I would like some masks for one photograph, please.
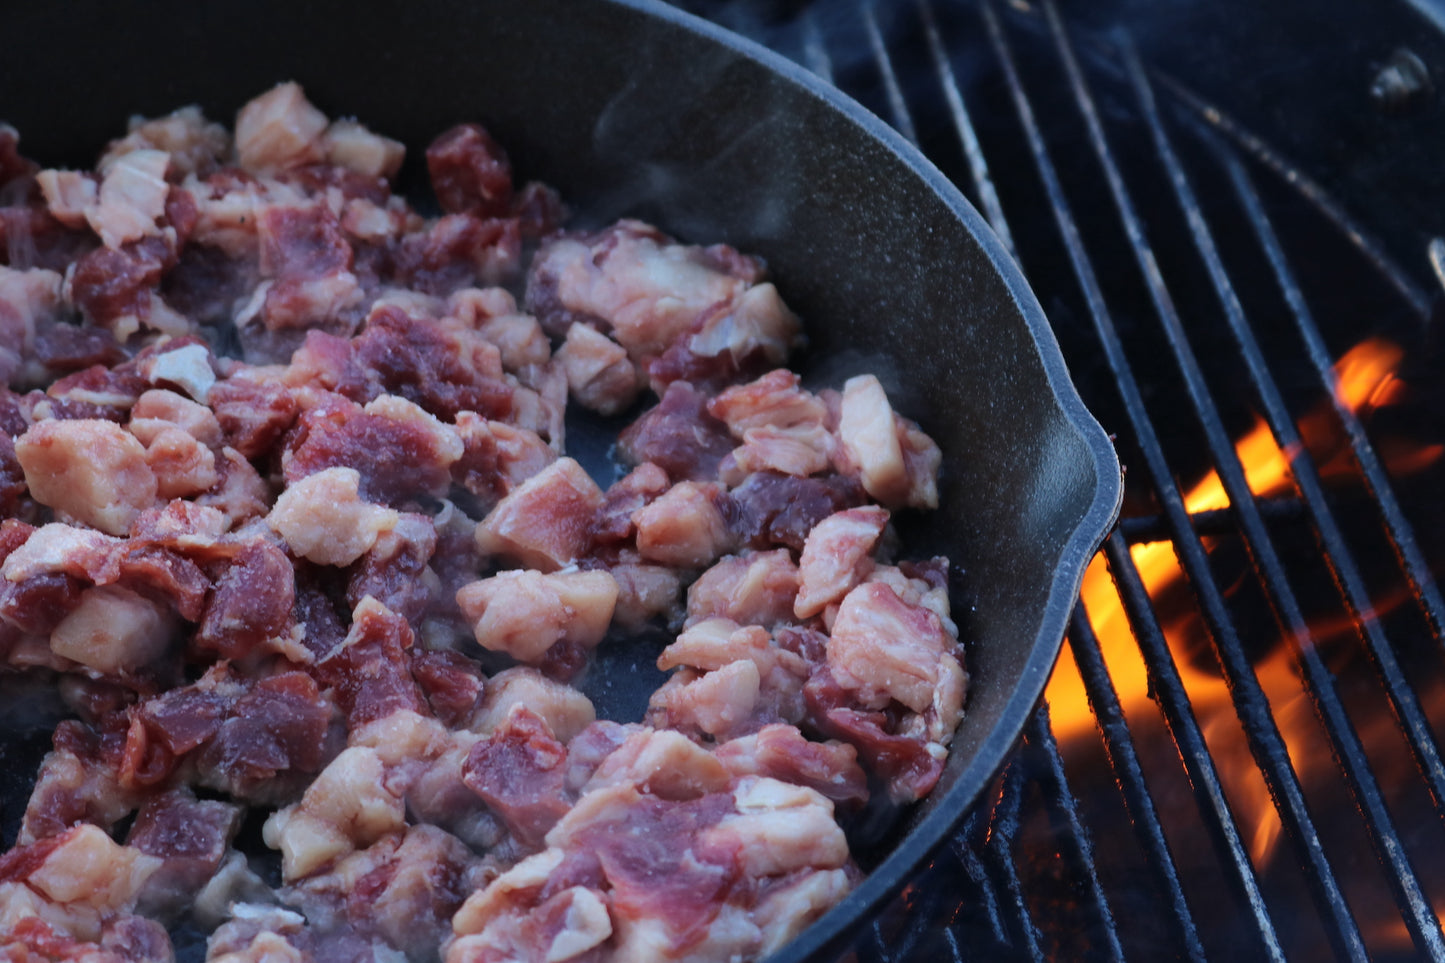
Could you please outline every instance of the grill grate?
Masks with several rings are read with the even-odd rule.
[[[922,149],[968,193],[1028,275],[1051,317],[1085,397],[1118,440],[1131,474],[1124,519],[1102,548],[1098,571],[1127,623],[1126,649],[1100,631],[1088,590],[1071,623],[1059,676],[1073,672],[1091,711],[1092,745],[1039,708],[986,803],[975,808],[948,849],[865,930],[853,949],[860,960],[1107,958],[1308,957],[1445,959],[1445,939],[1428,894],[1445,895],[1445,881],[1430,858],[1445,817],[1445,777],[1427,697],[1445,691],[1440,659],[1445,607],[1403,496],[1341,387],[1329,340],[1363,335],[1311,310],[1357,282],[1381,326],[1418,333],[1431,299],[1333,199],[1256,137],[1168,76],[1147,71],[1126,32],[1076,37],[1051,2],[818,0],[764,17],[746,2],[715,4],[703,12],[780,50],[862,101]],[[1313,251],[1291,250],[1305,222],[1345,240],[1349,279],[1299,273]],[[1254,483],[1239,439],[1253,418],[1285,467],[1272,488]],[[1348,459],[1345,481],[1307,430],[1324,414]],[[1186,588],[1168,597],[1145,552],[1166,545]],[[1286,856],[1273,858],[1260,847],[1261,827],[1277,820]],[[1200,506],[1188,478],[1210,474],[1219,499]],[[1131,658],[1147,683],[1147,702],[1124,697],[1138,687],[1123,668]],[[1201,698],[1201,677],[1220,683],[1227,712]],[[1313,721],[1304,731],[1282,692],[1294,688]],[[1306,747],[1334,760],[1325,789]],[[1262,806],[1245,805],[1251,779],[1268,791]],[[1377,748],[1381,720],[1395,733],[1385,752]]]

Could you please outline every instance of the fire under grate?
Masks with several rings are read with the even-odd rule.
[[[1123,518],[1090,567],[1059,665],[1018,749],[957,835],[891,906],[868,924],[850,951],[861,961],[1224,958],[1445,959],[1438,905],[1445,896],[1445,774],[1436,735],[1445,719],[1445,607],[1427,555],[1445,542],[1441,421],[1420,412],[1430,369],[1432,293],[1398,266],[1343,207],[1258,137],[1143,60],[1124,29],[1096,35],[1071,28],[1052,3],[834,0],[770,5],[734,1],[691,6],[785,54],[857,98],[925,151],[983,213],[1035,286],[1085,400],[1117,441],[1128,479]],[[1445,241],[1429,249],[1443,278]]]

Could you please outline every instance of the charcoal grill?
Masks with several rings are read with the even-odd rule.
[[[857,959],[1445,959],[1439,910],[1445,895],[1445,776],[1437,736],[1445,722],[1445,604],[1433,573],[1445,554],[1440,285],[1445,282],[1445,125],[1434,78],[1445,78],[1445,12],[1403,3],[1072,3],[1025,0],[697,2],[684,5],[783,52],[862,101],[928,154],[985,214],[1040,296],[1085,399],[1117,441],[1129,476],[1123,517],[1096,559],[1046,696],[991,791],[942,852],[855,940]]]

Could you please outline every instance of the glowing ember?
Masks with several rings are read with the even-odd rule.
[[[1346,408],[1357,413],[1384,406],[1397,400],[1405,385],[1394,376],[1404,355],[1403,348],[1381,338],[1371,338],[1350,349],[1336,364],[1336,395]]]
[[[1228,771],[1231,802],[1254,859],[1264,863],[1280,837],[1280,822],[1263,779],[1250,758],[1226,683],[1216,674],[1200,669],[1190,657],[1207,645],[1207,631],[1193,606],[1184,607],[1183,616],[1163,624],[1163,630],[1195,715],[1220,768]],[[1125,715],[1150,711],[1146,670],[1116,587],[1101,552],[1092,560],[1083,580],[1081,598]],[[1400,401],[1405,387],[1394,375],[1405,354],[1398,345],[1373,337],[1347,352],[1335,366],[1337,398],[1352,411],[1362,412]],[[1314,755],[1328,759],[1328,748],[1318,744],[1289,647],[1278,646],[1255,667],[1297,771]],[[1279,447],[1265,422],[1261,418],[1235,445],[1250,491],[1261,497],[1294,491],[1289,455]],[[1095,733],[1096,725],[1071,649],[1057,665],[1046,691],[1055,735],[1063,744]],[[1155,602],[1185,577],[1171,542],[1163,541],[1131,546],[1131,556],[1145,590]],[[1327,407],[1302,420],[1301,433],[1316,459],[1324,461],[1348,446]],[[1230,507],[1230,500],[1217,473],[1212,471],[1184,494],[1184,505],[1191,514]],[[1421,446],[1388,459],[1391,468],[1426,466],[1445,453],[1445,445]],[[1323,634],[1354,630],[1352,625],[1320,627]],[[1340,461],[1339,470],[1353,470],[1352,462]]]

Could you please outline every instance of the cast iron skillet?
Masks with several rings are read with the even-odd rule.
[[[479,118],[507,147],[521,176],[552,182],[592,222],[627,214],[649,219],[688,241],[724,241],[766,258],[787,301],[805,321],[811,342],[804,375],[834,385],[853,373],[873,369],[944,450],[941,511],[924,519],[900,519],[911,557],[945,553],[955,563],[954,610],[965,640],[972,689],[944,777],[928,801],[864,843],[856,854],[870,874],[857,890],[776,958],[794,961],[841,942],[945,837],[992,776],[1017,737],[1051,670],[1086,561],[1117,513],[1121,480],[1113,449],[1076,394],[1044,315],[1014,264],[979,215],[930,163],[878,119],[802,70],[761,48],[652,0],[474,0],[321,4],[276,0],[207,4],[168,0],[140,5],[74,0],[65,4],[36,3],[8,12],[7,54],[0,62],[0,116],[21,130],[23,150],[46,164],[88,165],[131,113],[156,115],[193,101],[228,123],[241,103],[282,79],[296,79],[331,116],[350,114],[413,148],[404,179],[420,185],[420,147],[456,121]]]

